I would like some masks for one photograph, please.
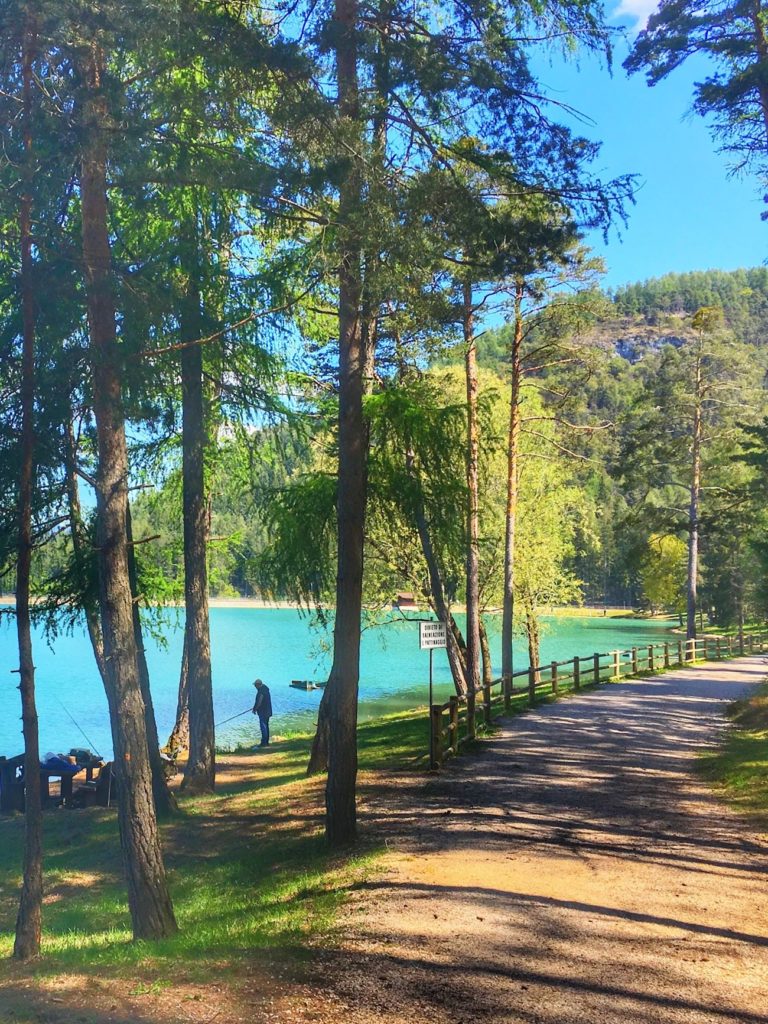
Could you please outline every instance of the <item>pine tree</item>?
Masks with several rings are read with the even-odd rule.
[[[723,151],[735,155],[735,169],[755,169],[764,182],[768,168],[768,10],[760,0],[735,0],[719,4],[712,0],[664,0],[650,18],[646,29],[640,33],[624,66],[631,74],[644,70],[650,86],[663,80],[689,58],[703,56],[710,60],[716,69],[695,86],[694,109],[703,116],[713,118],[715,137]]]

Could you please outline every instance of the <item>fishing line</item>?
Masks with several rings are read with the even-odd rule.
[[[91,739],[88,736],[80,726],[58,696],[56,696],[57,701],[84,738],[93,749],[98,758],[103,760],[102,756]]]
[[[246,714],[251,713],[252,709],[248,707],[248,709],[227,719],[214,724],[214,727],[217,728],[222,725],[227,723]]]
[[[103,757],[98,751],[95,745],[75,719],[60,699],[56,697],[57,701],[84,738],[87,741],[99,758]],[[241,717],[246,714],[251,713],[251,707],[246,710],[220,722],[215,723],[214,727],[217,728],[222,725]]]

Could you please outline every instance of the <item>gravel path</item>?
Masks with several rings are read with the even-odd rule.
[[[476,755],[460,758],[431,780],[391,780],[370,791],[364,815],[390,845],[386,875],[357,893],[340,947],[322,960],[317,979],[328,1001],[322,1019],[418,1024],[423,1021],[648,1024],[768,1023],[768,847],[694,775],[694,756],[717,741],[725,706],[767,675],[768,665],[757,657],[713,664],[578,695],[505,722]]]

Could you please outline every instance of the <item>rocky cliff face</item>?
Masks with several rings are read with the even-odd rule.
[[[620,335],[615,341],[615,347],[616,353],[631,363],[635,363],[648,353],[657,351],[668,344],[677,347],[682,346],[686,339],[684,335],[667,333],[634,332]]]
[[[651,352],[656,352],[666,345],[681,347],[691,336],[690,329],[682,316],[668,316],[657,318],[652,322],[645,318],[639,316],[634,318],[624,317],[605,321],[593,333],[594,342],[614,352],[631,363],[635,363]]]

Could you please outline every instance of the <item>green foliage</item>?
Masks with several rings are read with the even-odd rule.
[[[689,58],[702,55],[709,59],[709,74],[694,86],[694,110],[713,121],[715,137],[723,151],[734,155],[736,169],[754,168],[764,180],[766,169],[766,146],[768,139],[764,117],[768,92],[768,60],[766,48],[766,13],[762,3],[745,4],[734,0],[663,0],[651,16],[645,30],[640,33],[624,66],[631,72],[644,71],[651,86],[665,78]]]
[[[687,560],[687,548],[685,542],[675,536],[659,534],[652,534],[648,539],[647,549],[640,562],[639,573],[643,596],[652,613],[663,610],[681,614],[685,607],[685,591]]]

